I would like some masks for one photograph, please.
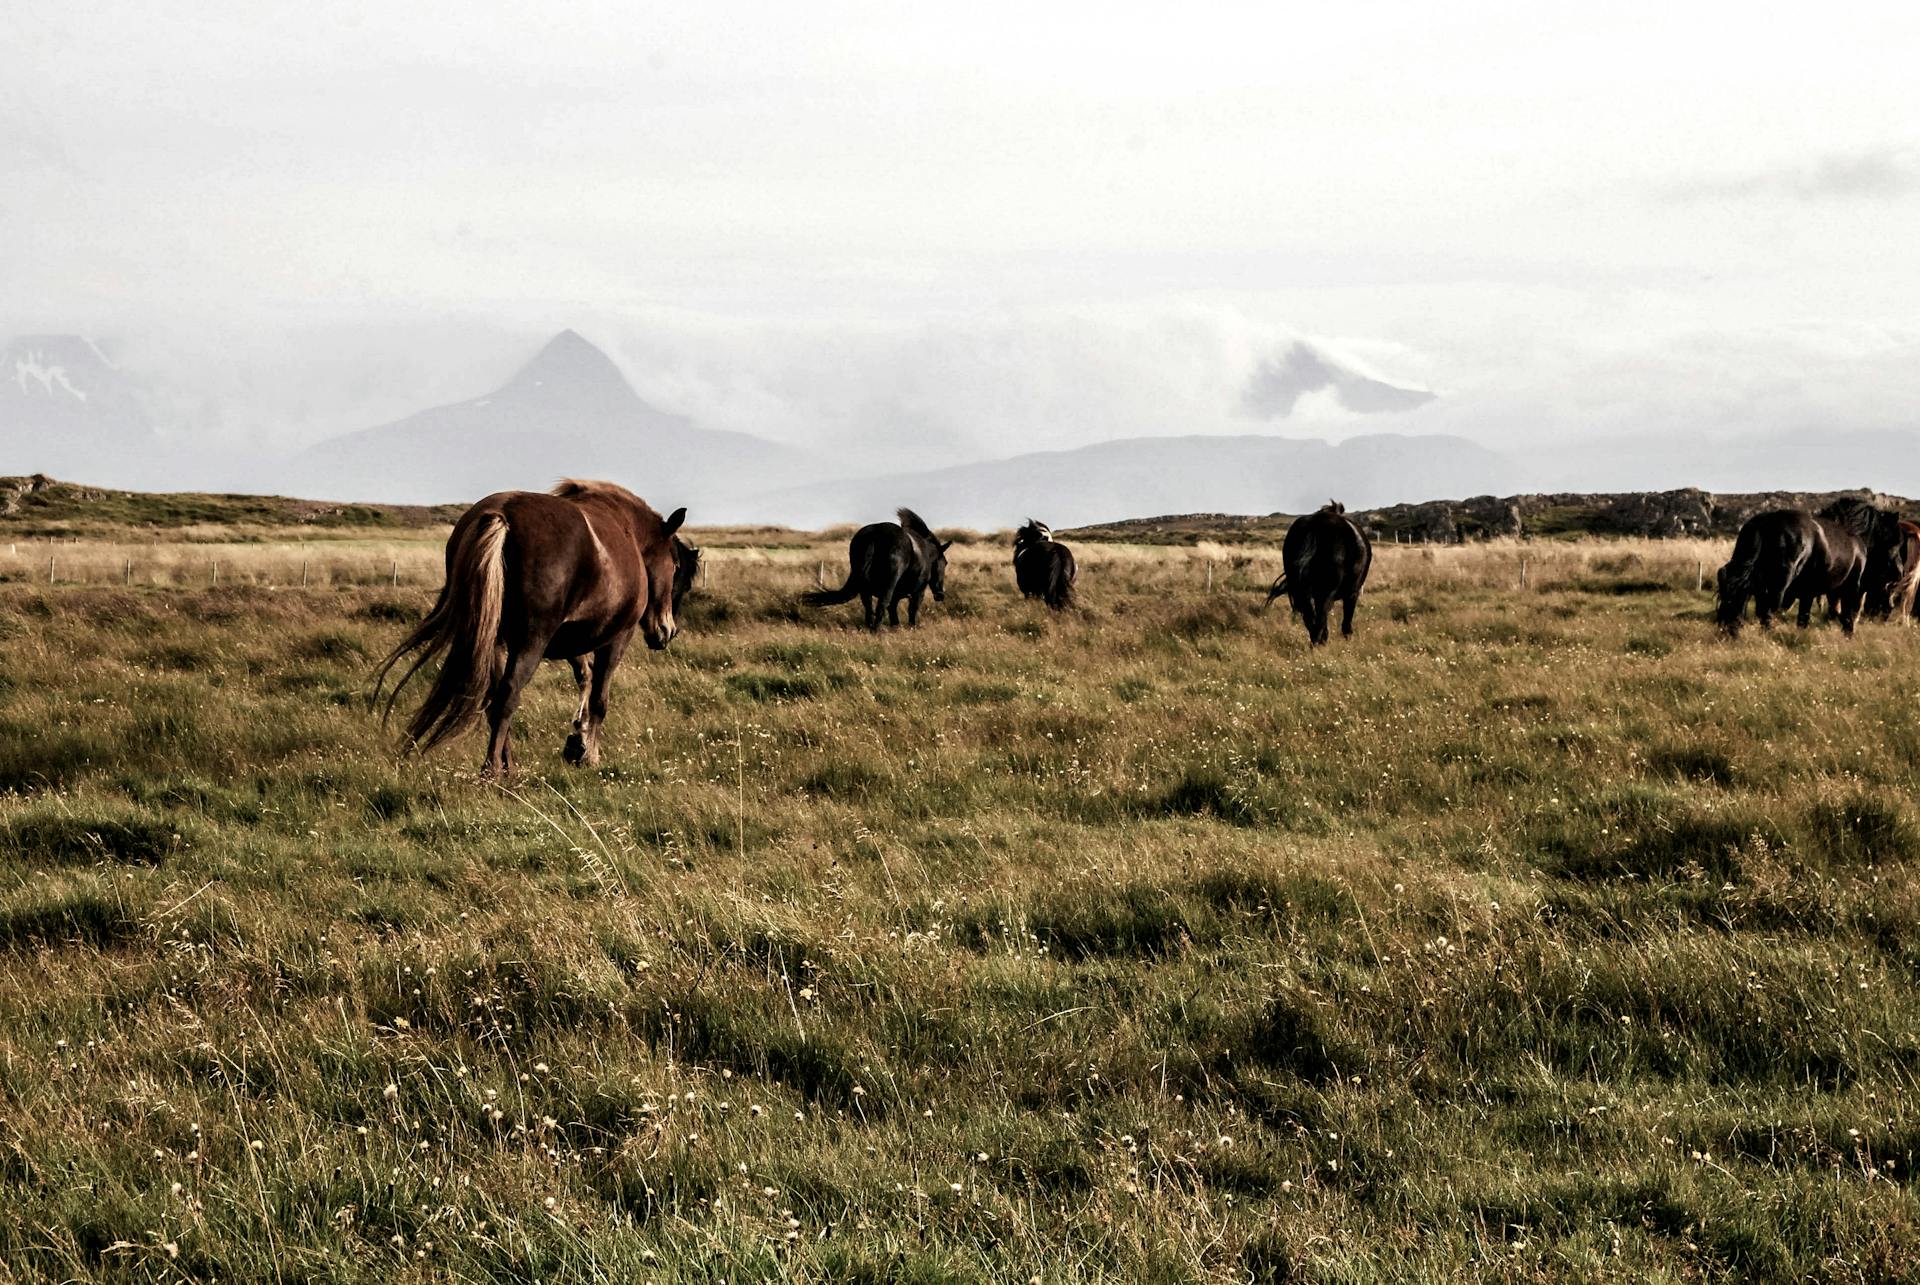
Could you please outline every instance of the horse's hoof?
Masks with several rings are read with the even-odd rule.
[[[572,766],[592,766],[598,756],[590,752],[582,736],[576,734],[569,737],[563,749],[563,759]]]

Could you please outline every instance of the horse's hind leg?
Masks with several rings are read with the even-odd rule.
[[[871,631],[877,631],[879,626],[880,612],[872,594],[863,591],[860,596],[863,609],[863,622],[866,628]]]
[[[1328,610],[1331,603],[1314,598],[1308,598],[1303,605],[1302,616],[1308,634],[1310,646],[1319,646],[1324,644],[1326,640]]]
[[[487,712],[490,730],[489,750],[481,775],[488,777],[505,776],[511,769],[510,724],[527,684],[537,670],[545,647],[537,645],[528,645],[522,650],[511,654],[506,667],[489,696]]]
[[[924,590],[913,593],[908,599],[908,628],[916,627],[924,595]]]
[[[1855,623],[1862,606],[1863,592],[1857,588],[1841,595],[1839,599],[1839,617],[1844,634],[1851,636],[1854,632]]]
[[[1353,634],[1353,619],[1359,595],[1356,591],[1342,599],[1342,608],[1341,631],[1343,637],[1351,638]]]
[[[587,734],[589,715],[589,691],[597,676],[592,657],[572,657],[569,662],[579,690],[580,699],[571,731],[563,750],[563,756],[567,762],[575,766],[590,763]]]
[[[1814,597],[1810,592],[1800,596],[1796,620],[1797,627],[1801,629],[1807,629],[1810,625]]]

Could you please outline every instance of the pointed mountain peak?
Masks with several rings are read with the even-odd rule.
[[[549,397],[577,398],[584,397],[620,398],[637,401],[637,394],[612,360],[599,348],[570,328],[555,334],[540,350],[500,391],[506,393],[539,391]]]

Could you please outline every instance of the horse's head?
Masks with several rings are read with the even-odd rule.
[[[946,553],[952,542],[936,543],[928,573],[928,585],[936,602],[944,602],[944,582],[946,566]]]
[[[672,602],[676,615],[686,595],[692,588],[698,575],[702,554],[698,546],[692,546],[676,535],[671,539],[675,560],[672,597]]]
[[[674,537],[685,519],[686,509],[679,508],[663,521],[656,536],[647,544],[644,554],[648,586],[647,599],[638,625],[649,648],[655,650],[665,649],[677,632],[675,609],[685,590],[681,580],[684,565],[697,565],[697,558],[682,559],[679,548],[690,548]]]

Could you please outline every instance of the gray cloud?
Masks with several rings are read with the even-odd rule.
[[[1433,400],[1436,394],[1423,390],[1401,387],[1342,366],[1304,342],[1295,342],[1279,353],[1263,361],[1243,389],[1241,408],[1246,415],[1264,419],[1284,418],[1293,414],[1303,396],[1330,388],[1342,408],[1361,415],[1410,411]]]
[[[1802,201],[1892,201],[1920,191],[1920,146],[1881,146],[1846,152],[1831,153],[1789,165],[1687,182],[1674,187],[1672,194],[1682,201],[1763,198],[1788,199]]]

